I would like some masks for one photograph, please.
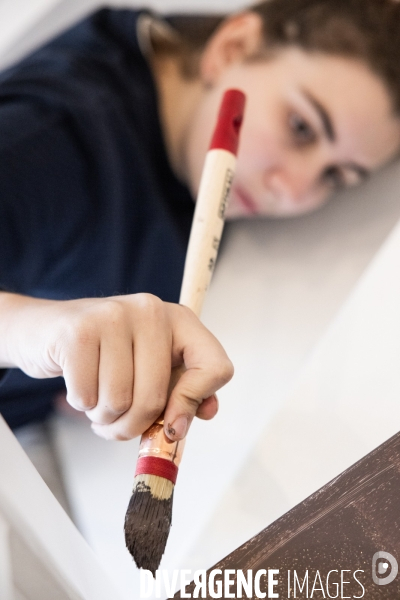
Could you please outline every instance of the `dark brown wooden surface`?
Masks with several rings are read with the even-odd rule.
[[[279,569],[279,584],[276,589],[280,594],[279,598],[288,598],[287,581],[289,570],[303,576],[308,568],[312,586],[317,569],[324,581],[329,571],[334,569],[351,571],[345,575],[353,582],[345,585],[343,594],[350,597],[362,595],[362,589],[350,575],[359,568],[365,572],[357,575],[366,590],[363,597],[369,600],[400,600],[400,572],[393,582],[386,585],[376,585],[372,579],[372,556],[379,551],[385,551],[393,555],[400,564],[400,432],[394,436],[280,518],[218,563],[212,569],[256,570],[265,569]],[[312,597],[316,599],[324,598],[323,591],[315,591]],[[297,591],[297,599],[310,597]],[[193,589],[193,585],[186,587],[188,593]],[[174,598],[181,598],[179,591]],[[230,591],[237,589],[235,584]]]

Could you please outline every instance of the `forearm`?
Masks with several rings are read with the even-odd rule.
[[[34,318],[33,311],[41,306],[48,301],[12,293],[2,291],[0,294],[0,368],[16,367],[20,367],[21,346],[24,342],[22,338],[21,333],[26,326],[24,323],[29,313],[32,313],[32,318]]]

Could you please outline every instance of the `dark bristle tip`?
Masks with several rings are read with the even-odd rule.
[[[132,556],[137,567],[151,571],[154,578],[164,553],[171,526],[173,494],[168,499],[160,500],[154,497],[149,486],[139,481],[131,497],[126,514],[124,527],[126,546]]]

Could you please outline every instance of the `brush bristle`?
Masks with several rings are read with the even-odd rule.
[[[138,568],[150,570],[155,578],[155,572],[158,568],[164,553],[171,525],[174,484],[170,481],[162,477],[142,474],[135,477],[134,487],[125,518],[125,539],[126,545]]]

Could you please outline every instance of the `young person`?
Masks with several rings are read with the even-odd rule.
[[[87,413],[95,432],[107,438],[128,439],[143,432],[165,407],[166,434],[177,440],[185,435],[193,417],[211,418],[217,412],[216,390],[232,377],[232,366],[220,344],[189,310],[172,303],[177,301],[193,207],[205,155],[223,90],[236,86],[247,94],[247,105],[228,217],[293,216],[319,207],[335,189],[357,184],[396,155],[400,145],[400,5],[393,0],[270,0],[230,17],[173,17],[162,20],[142,11],[100,10],[4,74],[0,86],[0,320],[0,366],[4,368],[0,392],[1,411],[13,427],[47,416],[55,393],[66,385],[69,404]],[[167,389],[171,366],[184,362],[187,370],[168,400]]]

